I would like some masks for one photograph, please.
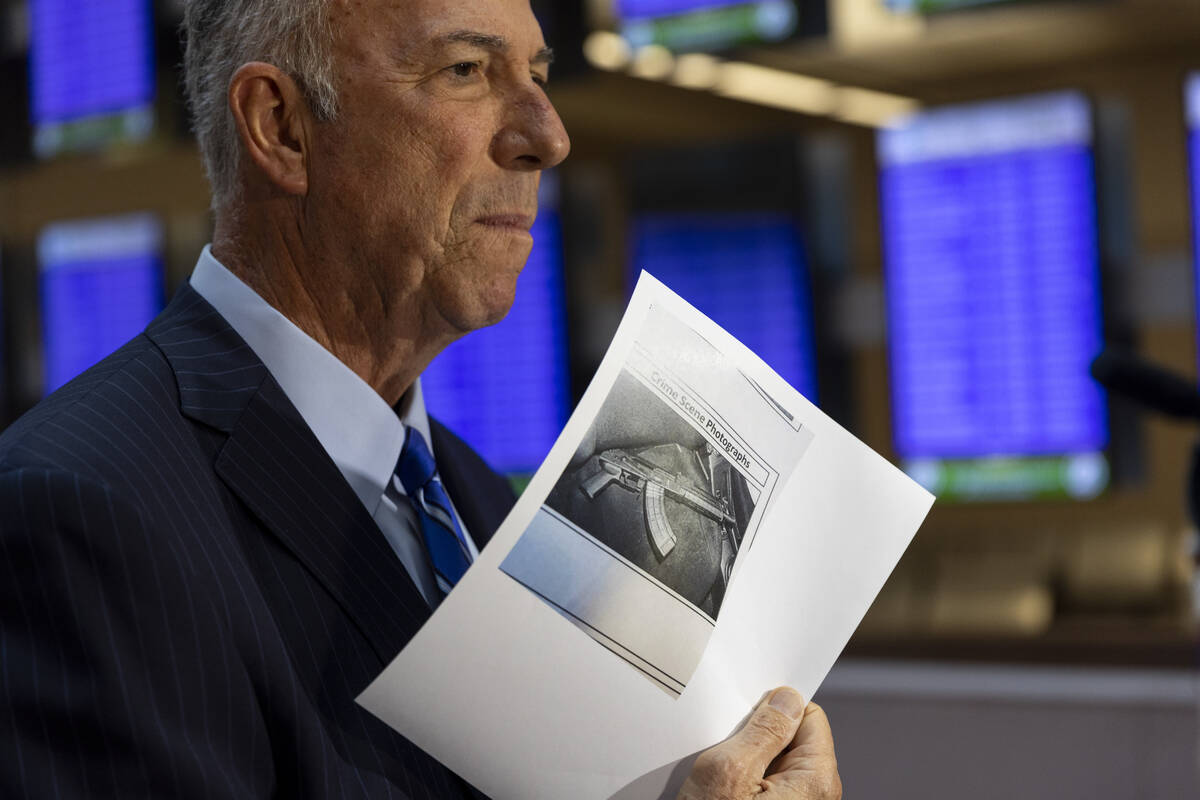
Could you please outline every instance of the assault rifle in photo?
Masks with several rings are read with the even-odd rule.
[[[726,561],[731,565],[732,559],[723,557],[737,552],[733,534],[736,529],[736,519],[729,513],[727,501],[637,457],[618,449],[603,452],[596,457],[601,469],[581,485],[582,492],[590,499],[594,499],[615,482],[642,496],[644,516],[651,545],[660,562],[677,546],[678,538],[670,523],[664,504],[666,498],[673,499],[716,523],[722,532],[723,566]],[[724,577],[728,578],[728,571],[723,568]]]

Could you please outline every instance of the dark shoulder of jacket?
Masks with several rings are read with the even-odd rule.
[[[140,335],[39,402],[0,434],[0,472],[27,466],[75,473],[105,485],[121,483],[122,471],[111,457],[116,450],[146,448],[163,426],[181,423],[177,385],[172,370],[162,354],[144,334]]]

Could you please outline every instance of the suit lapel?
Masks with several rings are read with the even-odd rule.
[[[259,520],[307,569],[357,625],[383,663],[391,661],[429,616],[429,609],[379,529],[321,445],[258,357],[207,302],[185,284],[165,312],[147,330],[173,367],[179,385],[181,409],[185,416],[229,434],[215,464],[217,474]]]

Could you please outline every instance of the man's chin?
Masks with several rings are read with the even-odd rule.
[[[458,296],[442,306],[443,315],[451,325],[464,334],[496,324],[506,318],[514,303],[516,290],[516,274],[510,280],[498,279],[478,287],[474,291],[466,290]]]

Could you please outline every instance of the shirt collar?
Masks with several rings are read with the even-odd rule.
[[[272,306],[213,257],[210,246],[205,246],[189,281],[193,289],[208,301],[261,359],[366,508],[374,516],[398,460],[408,426],[413,426],[432,448],[429,422],[419,378],[402,400],[398,414],[364,380]]]

